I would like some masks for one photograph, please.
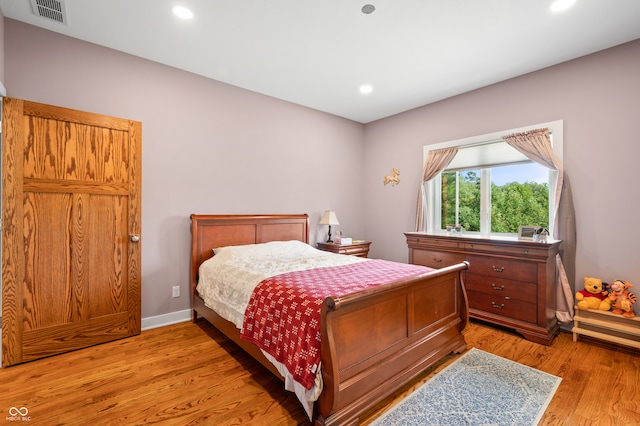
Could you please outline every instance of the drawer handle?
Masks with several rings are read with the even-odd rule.
[[[436,263],[440,263],[444,260],[442,259],[441,259],[433,258],[434,262]]]
[[[494,265],[492,265],[492,270],[496,272],[503,272],[505,268],[504,269],[504,265],[503,267],[499,267],[499,268]]]
[[[499,305],[492,301],[491,304],[492,302],[492,307],[496,309],[503,309],[505,305],[504,304],[504,303]]]
[[[492,288],[495,290],[500,291],[504,290],[505,287],[504,284],[498,287],[495,283],[491,283]]]

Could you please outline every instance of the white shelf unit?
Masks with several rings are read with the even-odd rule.
[[[588,309],[589,310],[576,309],[574,319],[574,325],[572,329],[573,335],[573,341],[576,342],[580,334],[619,344],[629,346],[640,349],[640,317],[627,318],[607,311],[603,311]]]

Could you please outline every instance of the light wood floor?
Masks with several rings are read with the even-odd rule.
[[[147,331],[138,336],[0,370],[0,421],[7,420],[6,424],[55,425],[124,425],[147,424],[176,425],[286,425],[309,424],[306,416],[293,395],[282,389],[282,382],[253,360],[206,322],[184,323]],[[583,338],[574,344],[570,334],[563,333],[548,347],[529,342],[510,332],[473,322],[464,333],[469,345],[561,377],[562,383],[541,421],[540,425],[640,425],[640,351]],[[452,355],[364,416],[362,424],[367,424],[396,401],[456,358]],[[8,421],[11,407],[29,409],[30,423]]]

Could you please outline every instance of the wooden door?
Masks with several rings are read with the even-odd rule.
[[[8,366],[141,333],[140,298],[141,164],[141,123],[5,97],[2,101],[2,366]]]

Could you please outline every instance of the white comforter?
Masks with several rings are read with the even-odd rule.
[[[242,329],[244,314],[254,288],[266,278],[285,273],[321,267],[346,265],[368,260],[363,258],[335,254],[318,250],[305,243],[297,241],[278,241],[269,243],[213,248],[215,255],[200,266],[197,290],[207,306],[215,311],[222,317],[235,324],[238,329]],[[303,405],[311,421],[313,412],[313,403],[319,396],[322,390],[322,378],[319,370],[313,387],[309,390],[295,382],[285,367],[264,351],[263,352],[285,378],[285,388],[295,393]]]

